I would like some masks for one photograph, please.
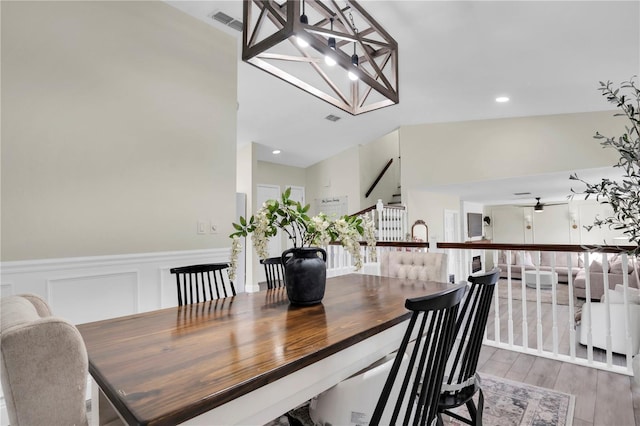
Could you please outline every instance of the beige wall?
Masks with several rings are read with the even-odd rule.
[[[251,213],[253,203],[252,199],[253,191],[253,171],[257,169],[257,160],[255,159],[254,144],[250,143],[238,148],[237,153],[236,191],[247,195],[247,211]]]
[[[618,135],[624,128],[625,120],[612,116],[612,111],[555,115],[408,126],[400,128],[400,150],[403,160],[401,178],[403,190],[431,185],[487,180],[608,166],[615,164],[616,156],[614,150],[604,150],[593,137],[596,131],[606,135]]]
[[[612,245],[629,243],[628,241],[617,239],[623,236],[621,232],[607,227],[599,228],[595,227],[590,230],[584,228],[588,225],[592,225],[596,217],[603,218],[614,215],[611,206],[591,200],[572,200],[567,203],[545,206],[543,212],[535,213],[533,207],[526,207],[509,205],[485,206],[485,213],[491,217],[491,226],[486,228],[491,239],[494,243],[567,244],[607,244]],[[532,228],[525,228],[528,222]]]
[[[348,196],[348,213],[355,213],[361,209],[360,202],[360,179],[359,166],[360,162],[359,153],[359,147],[356,146],[348,149],[328,159],[315,164],[307,169],[306,180],[307,184],[306,191],[307,201],[312,205],[311,214],[317,214],[314,208],[314,200],[327,197],[333,197]]]
[[[237,50],[234,39],[160,2],[2,2],[2,261],[196,249],[228,246],[235,206]],[[212,221],[218,225],[219,234],[197,235],[197,220]]]
[[[360,180],[361,184],[360,193],[360,210],[375,205],[378,199],[382,199],[385,204],[394,201],[393,194],[400,192],[399,186],[400,182],[400,168],[398,131],[396,130],[368,144],[360,146]],[[393,163],[385,173],[369,196],[365,198],[366,193],[385,166],[390,159],[393,159]]]
[[[458,196],[438,193],[431,193],[423,191],[408,191],[402,193],[405,198],[408,211],[408,222],[409,232],[412,225],[416,220],[420,219],[425,221],[429,229],[429,239],[432,240],[443,241],[444,233],[444,214],[445,210],[449,210],[460,211],[460,201]]]

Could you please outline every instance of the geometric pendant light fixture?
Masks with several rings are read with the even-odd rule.
[[[287,0],[278,2],[273,0],[245,0],[243,11],[244,26],[242,56],[243,60],[353,115],[361,114],[398,103],[398,44],[356,1]]]

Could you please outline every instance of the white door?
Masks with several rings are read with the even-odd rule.
[[[300,202],[301,206],[305,206],[305,187],[293,186],[286,186],[291,189],[290,199],[294,201]]]

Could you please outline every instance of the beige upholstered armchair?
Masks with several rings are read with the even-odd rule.
[[[447,282],[447,255],[443,253],[413,252],[394,251],[382,253],[380,261],[380,274],[384,276],[431,281]]]
[[[11,426],[28,425],[87,425],[85,394],[88,370],[87,353],[81,336],[73,324],[52,315],[45,301],[34,295],[7,296],[0,300],[0,346],[1,380]]]

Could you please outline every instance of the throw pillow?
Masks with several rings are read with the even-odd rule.
[[[590,272],[596,272],[601,273],[603,272],[603,268],[602,261],[597,259],[593,259],[590,265]]]
[[[640,289],[637,289],[629,286],[628,288],[628,292],[629,298],[630,303],[639,304],[640,304]],[[622,296],[624,292],[624,288],[623,285],[619,284],[618,283],[615,287],[615,292],[620,293]]]
[[[616,290],[608,289],[607,292],[609,299],[610,304],[624,304],[624,295],[623,291],[619,291],[618,292],[616,287]],[[630,290],[628,297],[629,304],[640,304],[640,293],[634,295]],[[600,302],[603,303],[605,302],[605,297],[604,293],[601,297]],[[619,287],[622,290],[622,286]]]
[[[623,270],[622,269],[622,260],[621,256],[617,255],[615,255],[610,259],[609,264],[609,269],[611,273],[622,274]],[[633,272],[633,265],[630,261],[629,263],[628,261],[627,270],[628,274]]]

